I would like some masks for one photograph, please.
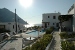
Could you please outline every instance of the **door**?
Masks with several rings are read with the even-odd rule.
[[[47,23],[45,23],[45,28],[47,28]]]
[[[56,27],[59,27],[59,23],[56,23]]]

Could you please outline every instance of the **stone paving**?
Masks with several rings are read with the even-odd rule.
[[[50,50],[61,50],[61,41],[60,37],[59,32],[55,31],[53,34],[53,40],[51,45],[49,49]]]
[[[17,35],[19,36],[23,36],[19,38],[20,37],[18,37],[15,39],[9,40],[0,50],[22,50],[22,49],[23,46],[21,45],[25,44],[25,45],[29,43],[30,43],[30,41],[26,41],[25,39],[24,44],[22,40],[24,38],[33,37],[35,37],[30,35],[23,33]],[[42,33],[42,35],[43,35],[43,34]],[[41,36],[41,35],[40,34],[40,36]]]
[[[10,40],[0,49],[1,50],[22,50],[22,38],[16,38],[18,39]]]

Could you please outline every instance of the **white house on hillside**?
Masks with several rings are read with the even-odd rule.
[[[58,13],[46,13],[42,15],[42,24],[43,28],[51,28],[49,27],[54,26],[56,28],[60,27],[59,26],[59,22],[58,17],[60,15],[59,11]]]
[[[17,32],[17,33],[21,31],[22,32],[25,28],[24,24],[25,25],[28,23],[25,21],[16,14],[16,10],[15,8],[15,13],[12,12],[6,8],[2,8],[1,10],[0,8],[0,30],[1,28],[0,32],[2,29],[10,30],[12,32]]]

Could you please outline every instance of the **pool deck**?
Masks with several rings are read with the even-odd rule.
[[[15,40],[10,40],[0,49],[3,50],[22,50],[22,38],[18,38]]]
[[[21,35],[23,37],[14,39],[8,40],[8,41],[0,50],[15,50],[13,49],[18,50],[22,50],[23,41],[21,40],[24,38],[32,37],[37,38],[37,37],[29,35],[30,34],[20,33],[22,34],[18,34],[16,35]],[[45,32],[42,34],[38,36],[43,36],[41,35],[45,34]],[[28,43],[27,41],[26,43]]]

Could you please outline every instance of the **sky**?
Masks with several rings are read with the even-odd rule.
[[[74,2],[75,4],[75,0],[33,0],[33,3],[30,7],[26,8],[21,5],[19,1],[20,0],[0,0],[0,8],[6,8],[13,12],[15,12],[14,9],[15,11],[15,7],[16,9],[17,12],[16,12],[19,17],[20,17],[24,20],[28,22],[30,24],[41,24],[42,22],[42,14],[45,13],[51,13],[60,12],[62,14],[67,14],[68,10],[73,4]]]

